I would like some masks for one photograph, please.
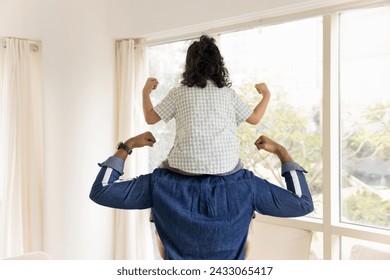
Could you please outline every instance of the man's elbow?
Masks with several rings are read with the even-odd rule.
[[[106,203],[106,199],[103,199],[105,198],[101,196],[97,193],[93,193],[91,192],[89,196],[90,199],[95,203],[102,206],[107,206]]]
[[[305,205],[306,213],[307,211],[306,215],[312,213],[314,210],[314,205],[312,199],[310,199]]]
[[[95,181],[93,185],[89,194],[89,198],[94,202],[98,204],[102,204],[100,202],[100,199],[102,191],[102,186],[101,182],[99,182]]]
[[[95,189],[92,189],[89,194],[89,198],[94,202],[97,203],[96,199],[97,193],[97,192],[93,190]]]

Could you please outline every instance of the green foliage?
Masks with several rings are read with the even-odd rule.
[[[240,155],[242,160],[247,168],[254,170],[259,170],[260,165],[272,171],[275,180],[281,183],[280,172],[280,161],[275,157],[266,153],[256,152],[254,141],[261,135],[265,135],[277,141],[285,146],[289,151],[295,160],[309,171],[307,178],[313,194],[322,193],[322,135],[319,117],[320,113],[319,108],[313,108],[311,112],[306,112],[300,109],[298,104],[289,104],[285,99],[286,94],[281,92],[272,93],[271,101],[263,118],[258,126],[254,126],[246,124],[240,126],[238,130],[238,134],[241,140]],[[239,93],[241,98],[246,101],[251,108],[255,107],[261,98],[257,92],[253,89],[253,85],[246,85],[240,89]],[[258,175],[262,176],[261,171]]]
[[[343,151],[343,157],[347,160],[353,160],[358,161],[364,159],[369,159],[375,157],[380,159],[387,160],[390,158],[390,103],[380,103],[368,108],[360,118],[348,125],[344,125],[346,128],[344,132]]]
[[[379,196],[371,192],[364,190],[360,190],[356,192],[356,194],[352,195],[343,201],[343,213],[346,218],[352,222],[355,222],[361,224],[378,226],[389,227],[390,225],[390,201],[386,201],[382,200]]]

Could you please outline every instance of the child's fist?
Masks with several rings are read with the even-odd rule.
[[[153,89],[154,91],[157,87],[159,83],[157,79],[155,78],[149,77],[146,82],[144,86],[143,92],[146,93],[150,94]]]
[[[268,88],[266,84],[264,83],[258,83],[260,84],[256,84],[255,87],[258,92],[259,93],[263,95],[263,96],[265,95],[269,95],[270,93]]]

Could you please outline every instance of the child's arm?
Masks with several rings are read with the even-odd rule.
[[[143,96],[143,107],[144,117],[147,124],[154,124],[161,120],[160,116],[155,112],[151,101],[150,96],[151,91],[156,89],[158,84],[158,80],[155,78],[148,78],[144,86],[142,94]]]
[[[263,97],[261,101],[259,103],[254,109],[252,114],[250,115],[246,121],[247,123],[251,124],[256,125],[259,123],[263,116],[265,112],[270,99],[270,93],[265,83],[255,84],[256,89]]]

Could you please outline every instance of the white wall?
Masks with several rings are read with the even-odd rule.
[[[112,153],[114,147],[113,110],[113,96],[114,42],[105,33],[105,0],[99,0],[53,0],[45,0],[42,6],[42,24],[44,61],[45,117],[46,174],[47,244],[48,251],[60,258],[82,258],[95,259],[111,257],[112,234],[111,229],[111,211],[94,204],[88,197],[91,185],[98,170],[97,162],[105,160],[105,157]]]
[[[245,23],[251,21],[259,21],[268,17],[285,15],[287,13],[294,13],[336,5],[340,5],[349,2],[357,2],[360,0],[243,0],[194,0],[190,1],[176,0],[147,0],[143,1],[137,0],[111,0],[107,8],[108,14],[107,28],[110,35],[117,38],[126,37],[153,39],[180,33],[185,34],[191,32],[208,33],[209,29],[220,28],[227,25]]]
[[[28,34],[30,36],[29,39],[36,38],[41,34],[40,31],[40,0],[33,0],[29,1],[23,0],[0,0],[0,37],[23,37]]]
[[[0,0],[0,36],[30,38],[42,40],[43,68],[44,110],[45,178],[45,250],[55,258],[60,259],[109,259],[112,255],[112,210],[97,205],[89,200],[88,193],[98,170],[97,161],[103,161],[113,150],[113,85],[114,41],[105,32],[106,0],[6,0]]]
[[[141,37],[147,34],[153,33],[209,22],[215,21],[227,18],[235,17],[292,3],[309,2],[306,0],[296,0],[292,1],[286,0],[212,0],[201,0],[191,1],[175,0],[153,1],[125,0],[114,0],[110,1],[109,12],[109,32],[117,37]]]

